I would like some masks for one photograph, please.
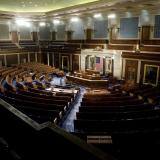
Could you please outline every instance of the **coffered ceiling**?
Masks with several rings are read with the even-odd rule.
[[[77,5],[86,4],[86,3],[98,1],[99,0],[0,0],[0,10],[2,11],[19,12],[46,12],[54,10],[60,9]]]
[[[138,14],[142,11],[148,10],[146,11],[149,13],[156,13],[160,14],[160,0],[0,0],[0,18],[3,19],[11,19],[20,16],[29,18],[34,19],[57,18],[58,17],[65,18],[69,16],[76,15],[84,16],[89,15],[100,12],[106,14],[113,13],[119,14],[127,12],[131,12],[137,14]]]

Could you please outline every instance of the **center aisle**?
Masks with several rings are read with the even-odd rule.
[[[79,110],[80,103],[82,100],[82,98],[85,92],[85,88],[81,87],[80,88],[80,92],[74,103],[74,105],[73,105],[71,110],[69,114],[68,114],[66,119],[63,123],[61,127],[67,131],[70,132],[74,132],[74,122],[73,122],[75,118],[76,120],[76,112],[80,111]]]

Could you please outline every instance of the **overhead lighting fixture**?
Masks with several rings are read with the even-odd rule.
[[[28,22],[26,21],[28,20],[24,19],[20,18],[22,19],[16,19],[16,24],[19,26],[23,26],[30,27],[32,25]]]
[[[94,16],[92,17],[96,18],[100,18],[102,16],[101,13],[97,13],[99,14],[94,14]]]
[[[44,27],[42,26],[46,26],[46,23],[45,22],[41,22],[40,21],[39,26]]]
[[[16,19],[16,24],[20,26],[24,25],[25,24],[25,20],[23,19]]]
[[[54,19],[53,21],[53,25],[54,23],[55,25],[60,23],[60,20],[56,19]]]
[[[117,17],[116,16],[115,14],[109,14],[108,17],[109,19],[113,19]]]
[[[78,17],[72,17],[71,20],[71,22],[77,22],[79,20]]]

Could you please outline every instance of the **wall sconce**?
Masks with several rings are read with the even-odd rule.
[[[138,32],[142,31],[141,30],[141,27],[138,27]]]
[[[118,33],[120,31],[120,27],[118,27],[117,29]]]
[[[140,53],[140,45],[138,44],[137,43],[134,47],[134,52],[136,53]]]

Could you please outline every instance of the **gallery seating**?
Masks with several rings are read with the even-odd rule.
[[[69,103],[68,101],[64,99],[63,100],[51,99],[47,99],[45,96],[44,98],[36,97],[25,95],[19,94],[21,93],[16,94],[12,92],[5,92],[5,94],[9,97],[11,97],[17,99],[22,99],[34,102],[44,103],[49,104],[54,104],[63,105],[68,107]]]
[[[6,50],[13,49],[11,50],[15,49],[19,49],[18,48],[14,43],[11,42],[13,41],[0,41],[0,50]]]
[[[20,90],[17,92],[23,95],[28,95],[29,96],[42,98],[56,100],[65,100],[69,102],[73,101],[72,100],[70,97],[66,96],[61,96],[51,95],[47,95],[44,93],[45,94],[41,93],[37,93],[23,90]]]
[[[52,104],[40,103],[36,102],[28,101],[24,99],[17,99],[6,97],[8,96],[1,95],[1,98],[11,104],[18,109],[34,119],[34,120],[38,120],[38,122],[42,122],[51,121],[55,123],[61,122],[60,121],[63,115],[66,111],[67,110],[65,106],[63,105]]]
[[[123,101],[122,100],[112,101],[113,100],[107,101],[108,100],[104,101],[106,100],[100,101],[91,101],[93,100],[82,101],[81,104],[83,106],[116,106],[121,105],[119,106],[127,105],[136,104],[134,105],[139,104],[143,104],[143,100],[139,100],[136,98],[132,98],[134,99],[128,99],[130,100],[127,99]]]
[[[125,111],[123,112],[128,111],[138,111],[136,110],[140,111],[143,110],[141,111],[148,109],[154,109],[154,106],[151,104],[144,104],[134,105],[130,104],[132,105],[118,106],[120,105],[114,106],[99,106],[99,104],[97,108],[97,106],[80,106],[79,109],[80,112],[111,112],[109,111],[113,112],[118,111],[116,112],[120,111],[118,112]]]
[[[136,111],[133,111],[128,108],[128,110],[124,111],[117,111],[116,108],[114,112],[113,110],[111,111],[107,110],[104,112],[100,112],[96,110],[92,112],[91,111],[85,112],[84,111],[82,112],[80,111],[76,113],[76,115],[77,119],[81,119],[85,120],[89,119],[90,120],[114,120],[129,119],[133,119],[145,117],[145,118],[148,117],[152,117],[159,116],[160,114],[160,109],[155,110],[154,108],[148,109],[145,108],[144,110],[139,110],[138,107]]]
[[[135,119],[121,120],[94,120],[86,119],[88,120],[80,119],[74,120],[75,129],[82,132],[98,132],[96,133],[106,132],[110,133],[115,132],[135,131],[136,130],[140,131],[149,130],[154,130],[155,128],[159,128],[160,118],[160,116],[156,117],[152,117],[144,118]]]
[[[87,160],[91,159],[94,160],[113,160],[112,157],[108,159],[108,155],[94,146],[88,145],[82,140],[66,132],[62,129],[55,125],[50,123],[44,123],[40,124],[31,119],[26,115],[23,114],[13,107],[8,105],[9,111],[5,106],[0,106],[0,121],[1,131],[0,135],[6,139],[8,144],[13,148],[12,152],[8,152],[8,154],[2,157],[2,154],[0,154],[0,158],[7,160],[13,160],[11,159],[18,160],[39,159],[43,159],[48,160],[53,159],[56,157],[63,159],[65,154],[66,159],[75,160],[75,155],[70,154],[66,154],[72,150],[78,157],[78,159],[83,159],[84,155]],[[10,157],[10,153],[18,153],[17,159],[14,157]]]
[[[90,101],[88,100],[93,101],[97,101],[95,100],[99,101],[103,100],[108,101],[116,101],[120,100],[118,101],[129,100],[130,99],[131,100],[134,98],[132,97],[127,95],[125,96],[118,96],[120,97],[116,96],[118,97],[114,96],[110,96],[104,95],[105,96],[101,95],[102,96],[95,96],[91,97],[93,96],[88,97],[90,96],[86,97],[88,96],[82,98],[84,99],[81,100],[86,101]]]
[[[154,127],[158,129],[158,123],[160,120],[160,115],[159,117],[160,110],[156,107],[154,107],[158,105],[154,104],[150,104],[144,99],[138,99],[137,95],[128,96],[130,95],[128,93],[124,93],[120,91],[112,92],[111,90],[111,93],[97,94],[93,94],[86,93],[82,99],[81,105],[79,108],[79,112],[76,113],[76,118],[74,121],[75,132],[82,133],[105,133],[103,132],[114,134],[112,133],[119,132],[125,132],[136,131],[153,130]],[[145,124],[149,122],[148,126]],[[154,123],[153,125],[151,124]]]

